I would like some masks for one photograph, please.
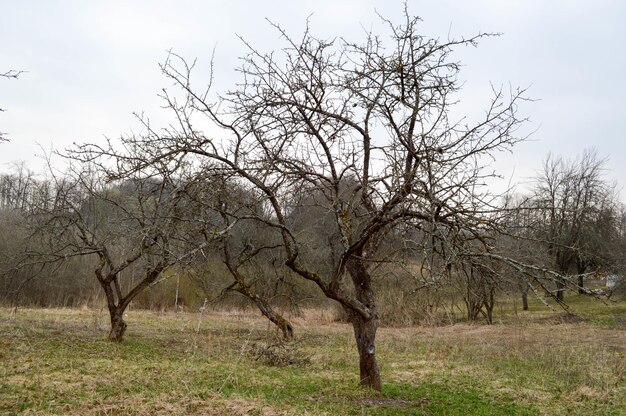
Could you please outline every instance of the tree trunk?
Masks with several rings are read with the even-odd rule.
[[[578,293],[581,294],[585,294],[584,285],[584,276],[580,275],[578,277]]]
[[[584,289],[584,277],[583,275],[587,269],[587,265],[585,261],[580,260],[577,262],[578,284],[578,293],[580,294],[584,294],[586,293]]]
[[[239,283],[239,286],[236,290],[253,301],[257,306],[264,316],[268,318],[272,322],[282,331],[284,339],[288,341],[293,338],[293,327],[290,322],[286,320],[283,316],[276,312],[274,310],[267,301],[254,293],[251,288]]]
[[[375,352],[375,338],[378,325],[378,314],[375,305],[374,291],[371,286],[371,280],[368,272],[362,261],[356,260],[352,260],[347,263],[347,269],[352,278],[354,285],[357,299],[367,307],[370,312],[370,316],[366,317],[355,311],[346,308],[354,329],[355,338],[359,354],[360,368],[360,384],[378,391],[381,391],[381,384],[380,371],[376,359]]]
[[[521,295],[522,299],[523,311],[528,311],[529,309],[528,299],[529,283],[523,280],[519,282],[519,288]]]
[[[561,280],[563,279],[558,278],[556,281],[556,299],[559,301],[563,301],[564,299],[565,283]]]
[[[569,272],[571,267],[570,261],[568,259],[564,254],[560,254],[557,258],[557,269],[558,273],[562,276],[569,276]],[[556,286],[556,299],[561,302],[564,300],[564,294],[566,287],[566,282],[564,277],[557,277],[555,282]]]
[[[108,336],[108,340],[114,342],[122,342],[127,326],[123,318],[127,304],[121,302],[119,290],[117,296],[119,304],[116,301],[116,292],[112,286],[114,285],[113,279],[110,278],[105,280],[98,276],[98,279],[105,294],[107,302],[107,306],[110,314],[111,328]]]
[[[487,298],[484,303],[485,308],[486,310],[486,314],[487,324],[491,325],[492,323],[493,325],[493,311],[495,304],[495,299],[494,292],[495,294],[495,289],[496,288],[492,287],[487,288],[488,292]]]
[[[353,326],[357,346],[359,354],[360,374],[360,381],[361,385],[366,386],[378,391],[381,391],[381,381],[380,374],[375,355],[375,338],[378,325],[378,318],[365,319],[359,314],[349,311]]]
[[[111,328],[108,336],[108,340],[114,342],[121,342],[125,333],[127,326],[123,318],[125,308],[116,307],[109,310],[110,314],[111,322]]]

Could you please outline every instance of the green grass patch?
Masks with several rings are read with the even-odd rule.
[[[277,342],[276,331],[254,315],[159,314],[132,310],[127,317],[129,328],[126,340],[120,344],[106,342],[106,318],[100,310],[0,310],[0,414],[130,414],[249,414],[442,415],[620,414],[626,406],[624,374],[624,330],[587,321],[568,323],[548,320],[543,316],[530,316],[526,321],[489,326],[464,324],[444,327],[381,328],[378,335],[379,360],[384,384],[380,394],[358,386],[358,364],[350,325],[335,323],[313,324],[297,320],[296,340],[284,348],[284,353],[307,357],[296,365],[268,366],[254,351]]]

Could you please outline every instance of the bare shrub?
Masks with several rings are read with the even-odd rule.
[[[252,358],[268,366],[278,367],[295,366],[302,366],[310,364],[311,360],[310,356],[304,353],[293,344],[280,343],[263,345],[255,343],[251,343],[247,352]]]

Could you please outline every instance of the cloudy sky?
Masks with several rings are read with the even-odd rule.
[[[230,89],[237,78],[233,70],[245,49],[236,35],[240,35],[265,51],[282,46],[278,35],[263,18],[282,24],[290,34],[299,35],[308,16],[314,33],[323,38],[339,36],[352,40],[362,39],[364,31],[376,27],[376,11],[397,22],[402,12],[402,0],[231,1],[32,1],[0,0],[0,73],[10,69],[27,71],[17,80],[0,79],[0,109],[0,131],[10,133],[11,143],[0,144],[0,171],[7,171],[13,162],[24,161],[35,170],[40,169],[40,147],[64,149],[74,142],[93,142],[139,129],[132,112],[143,112],[158,122],[161,104],[156,94],[168,84],[157,69],[169,49],[190,59],[198,58],[201,75],[215,49],[216,90]],[[408,0],[409,11],[423,18],[423,34],[435,37],[470,35],[480,32],[502,32],[502,37],[487,39],[477,48],[460,49],[456,57],[465,64],[461,77],[466,83],[460,98],[468,113],[484,104],[491,84],[529,87],[529,96],[537,100],[520,108],[531,120],[525,132],[535,131],[530,140],[518,146],[513,155],[501,154],[493,167],[506,178],[521,182],[535,174],[547,152],[574,157],[590,146],[609,158],[607,176],[621,187],[623,200],[626,190],[626,1],[534,0],[430,1]]]

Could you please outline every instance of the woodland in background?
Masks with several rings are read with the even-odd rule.
[[[610,185],[602,176],[602,163],[593,152],[586,152],[581,160],[571,161],[549,155],[534,183],[534,192],[529,195],[517,194],[501,200],[508,213],[502,223],[511,235],[502,234],[499,242],[512,256],[543,263],[575,277],[573,282],[583,287],[586,276],[613,296],[623,296],[626,292],[623,283],[606,289],[606,276],[624,276],[624,264],[620,262],[626,252],[626,211],[616,199]],[[61,248],[52,230],[41,230],[37,220],[42,211],[60,205],[62,196],[57,182],[40,178],[22,165],[15,165],[11,172],[0,175],[0,234],[6,237],[0,240],[0,292],[4,306],[77,307],[99,307],[106,301],[93,272],[97,264],[97,255],[47,257]],[[376,265],[376,285],[380,286],[381,320],[384,325],[436,324],[454,319],[462,310],[468,320],[491,322],[494,304],[502,296],[518,298],[520,310],[528,308],[528,296],[551,297],[543,288],[530,284],[523,274],[509,269],[500,269],[492,274],[461,271],[436,284],[419,277],[422,258],[410,245],[411,236],[404,235],[391,242],[388,251],[398,261]],[[240,292],[224,261],[223,250],[212,246],[212,251],[203,253],[202,258],[168,269],[132,302],[133,307],[142,309],[196,311],[203,307],[228,308],[254,308],[254,302]],[[268,256],[256,264],[247,286],[277,308],[297,316],[301,307],[323,307],[340,311],[332,302],[328,302],[314,285],[299,282],[277,263],[277,257]],[[329,247],[322,235],[316,235],[315,228],[328,227],[333,218],[324,218],[312,202],[292,214],[293,218],[307,235],[309,245],[320,251],[319,261],[324,262],[322,250]],[[95,221],[101,226],[119,227],[114,245],[127,246],[132,238],[125,227],[106,210],[87,214],[101,217]],[[238,238],[242,245],[262,247],[267,236],[261,229],[247,234],[242,230]],[[119,280],[129,290],[141,276],[146,266],[134,263]],[[105,186],[122,198],[133,199],[133,184]],[[85,210],[95,209],[86,194],[81,204]],[[555,281],[548,289],[557,295],[560,283]],[[512,236],[523,235],[523,240]]]

